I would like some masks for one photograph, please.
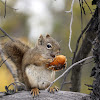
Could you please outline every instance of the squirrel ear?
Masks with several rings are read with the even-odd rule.
[[[41,34],[38,40],[38,44],[41,45],[44,43],[44,39],[42,35]]]
[[[48,34],[47,33],[46,38],[49,38],[51,36]]]

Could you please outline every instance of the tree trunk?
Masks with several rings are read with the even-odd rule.
[[[98,14],[97,19],[98,17],[98,29],[97,36],[94,42],[93,56],[94,54],[95,58],[94,59],[96,64],[95,65],[93,69],[92,70],[91,76],[95,77],[94,78],[93,85],[91,86],[92,88],[91,96],[91,100],[100,100],[100,2],[99,2],[95,4],[98,4]]]
[[[73,61],[73,63],[74,63],[86,57],[87,57],[90,52],[92,47],[92,43],[96,36],[97,22],[97,17],[96,19],[97,12],[97,8],[94,14],[93,18],[89,27],[87,31],[86,30],[86,35],[83,41],[79,51],[78,52],[76,56]],[[81,76],[81,66],[83,65],[78,64],[80,65],[78,65],[72,69],[71,83],[72,83],[71,91],[78,92],[80,91],[80,84],[81,78],[80,80]]]

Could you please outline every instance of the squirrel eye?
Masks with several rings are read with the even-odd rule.
[[[52,47],[52,46],[49,42],[47,45],[47,49],[51,49]]]

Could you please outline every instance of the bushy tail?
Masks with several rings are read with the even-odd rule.
[[[13,40],[15,41],[10,41],[5,44],[4,46],[4,50],[8,56],[9,56],[16,66],[17,67],[20,69],[22,63],[23,55],[26,54],[24,53],[28,51],[29,48],[30,47],[24,44],[18,40]]]
[[[15,41],[8,41],[8,42],[4,44],[4,46],[3,50],[6,55],[10,58],[12,62],[16,65],[17,75],[16,77],[18,77],[18,79],[20,82],[24,82],[23,81],[22,78],[23,80],[22,76],[23,78],[22,73],[22,67],[21,69],[22,64],[22,60],[25,53],[26,52],[27,52],[29,48],[30,47],[24,44],[18,40],[13,40]]]

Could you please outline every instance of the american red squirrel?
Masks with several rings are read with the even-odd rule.
[[[17,67],[17,72],[19,81],[25,84],[27,88],[27,90],[30,90],[31,88],[31,93],[34,95],[32,96],[39,95],[39,89],[46,89],[55,78],[55,71],[53,70],[51,70],[46,67],[45,66],[51,62],[52,62],[53,58],[57,55],[59,55],[60,49],[59,43],[49,35],[47,35],[44,37],[41,35],[39,38],[37,43],[34,48],[30,48],[30,47],[24,44],[20,41],[18,40],[10,41],[5,44],[4,49],[8,56],[10,56],[11,60],[14,62]],[[54,91],[54,89],[50,89],[50,93],[52,91]],[[56,90],[58,89],[56,88],[55,88]]]

